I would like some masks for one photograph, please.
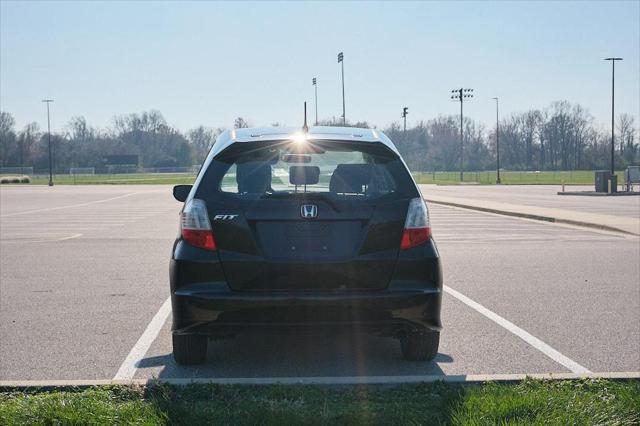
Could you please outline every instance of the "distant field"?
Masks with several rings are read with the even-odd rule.
[[[54,183],[64,185],[83,184],[191,184],[195,179],[195,175],[191,173],[139,173],[135,174],[103,174],[75,176],[71,175],[54,175]],[[543,184],[592,185],[594,181],[594,171],[544,171],[538,172],[516,171],[501,171],[501,183],[510,185],[527,184]],[[448,172],[413,172],[414,179],[421,184],[433,184],[450,185],[460,184],[459,177],[459,172],[450,171]],[[464,172],[464,183],[495,184],[496,171],[482,171],[480,172]],[[44,185],[48,184],[48,176],[31,176],[31,184]],[[617,171],[619,185],[624,182],[624,171]]]
[[[71,176],[73,175],[58,175],[54,176],[54,184],[71,185],[76,184],[80,184],[84,185],[89,184],[192,184],[196,176],[192,173],[138,173],[134,174],[107,174],[85,175]],[[44,185],[48,184],[48,176],[32,176],[32,183]]]
[[[501,171],[500,175],[502,184],[514,185],[531,184],[560,184],[564,183],[568,185],[590,185],[594,184],[594,171],[586,170],[578,171]],[[419,184],[460,184],[459,176],[459,172],[449,171],[451,172],[413,172],[413,176]],[[495,184],[496,178],[496,171],[481,171],[479,172],[464,172],[464,183]],[[624,182],[624,171],[617,171],[618,183],[621,184]]]

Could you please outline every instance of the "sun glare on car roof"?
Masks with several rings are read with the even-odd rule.
[[[306,143],[307,139],[307,137],[305,133],[301,132],[297,132],[292,135],[291,140],[293,140],[297,144],[301,144]]]

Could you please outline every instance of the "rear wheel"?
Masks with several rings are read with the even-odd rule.
[[[400,341],[402,353],[405,359],[411,361],[420,361],[431,360],[438,354],[439,341],[440,333],[435,331],[417,331],[413,330],[403,333],[400,338]]]
[[[208,340],[206,336],[196,335],[177,335],[172,335],[173,351],[173,356],[176,362],[181,365],[188,365],[199,364],[205,361],[206,357]]]

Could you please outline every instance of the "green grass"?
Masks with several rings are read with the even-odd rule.
[[[175,185],[180,184],[192,184],[195,180],[196,176],[192,173],[138,173],[136,174],[103,174],[75,176],[69,175],[58,175],[54,176],[54,183],[58,185],[72,185],[76,184],[80,185],[93,184],[171,184]],[[44,185],[48,184],[48,176],[34,176],[32,179],[32,184],[37,184]]]
[[[501,183],[509,185],[536,184],[560,185],[564,183],[568,185],[594,185],[594,171],[584,170],[578,171],[542,171],[538,172],[522,171],[501,171]],[[417,183],[424,184],[440,184],[445,185],[460,184],[459,172],[451,171],[447,172],[412,172]],[[496,171],[481,171],[479,172],[464,172],[464,183],[495,184],[496,178]],[[616,172],[619,184],[624,183],[624,171]]]
[[[54,175],[54,183],[60,185],[91,184],[192,184],[195,179],[195,175],[191,173],[141,173],[137,174],[111,174],[78,176],[66,175]],[[539,172],[501,171],[501,180],[503,184],[541,184],[594,185],[594,171],[545,171]],[[431,184],[452,185],[459,184],[459,172],[452,171],[448,172],[412,172],[416,182],[422,184]],[[464,183],[495,184],[496,171],[482,171],[480,172],[464,172]],[[31,184],[44,185],[48,184],[48,176],[32,176]],[[624,183],[624,172],[620,170],[617,174],[619,184]]]
[[[121,386],[62,391],[0,392],[0,425],[49,424],[138,424],[145,425],[178,424],[236,424],[240,425],[321,424],[333,425],[372,424],[445,424],[468,425],[493,424],[582,424],[637,425],[640,421],[640,381],[581,380],[577,381],[542,381],[528,380],[515,384],[458,385],[438,383],[395,386],[247,386],[191,385],[183,388],[160,384],[146,388]]]

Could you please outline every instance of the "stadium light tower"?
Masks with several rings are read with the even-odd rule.
[[[337,57],[338,61],[342,66],[341,70],[342,74],[342,91],[343,115],[342,113],[343,121],[343,125],[346,125],[345,101],[345,97],[344,78],[344,56],[343,52],[340,52]]]
[[[612,91],[611,100],[612,104],[611,113],[611,125],[612,129],[611,140],[611,173],[612,177],[615,173],[614,154],[614,140],[615,136],[614,119],[615,119],[614,112],[615,86],[615,62],[623,60],[623,58],[617,57],[611,57],[603,59],[612,62]]]
[[[404,133],[406,136],[406,117],[408,114],[408,107],[403,107],[403,111],[401,115],[401,116],[404,120]]]
[[[463,180],[463,172],[464,168],[463,155],[464,151],[463,126],[463,103],[465,99],[473,98],[473,89],[463,88],[459,89],[455,89],[451,91],[451,99],[460,102],[460,182],[464,181]]]
[[[47,113],[48,135],[48,146],[49,168],[49,181],[48,186],[53,186],[52,171],[52,147],[51,142],[50,119],[50,111],[49,104],[55,101],[52,99],[45,99],[41,101],[46,103],[47,109]]]
[[[501,184],[500,173],[500,161],[499,138],[499,97],[492,97],[496,102],[496,160],[497,158],[496,167],[497,175],[496,180],[496,184]]]
[[[317,94],[317,78],[315,77],[313,78],[312,79],[312,85],[314,86],[315,92],[315,126],[319,125],[318,124],[318,113]]]

